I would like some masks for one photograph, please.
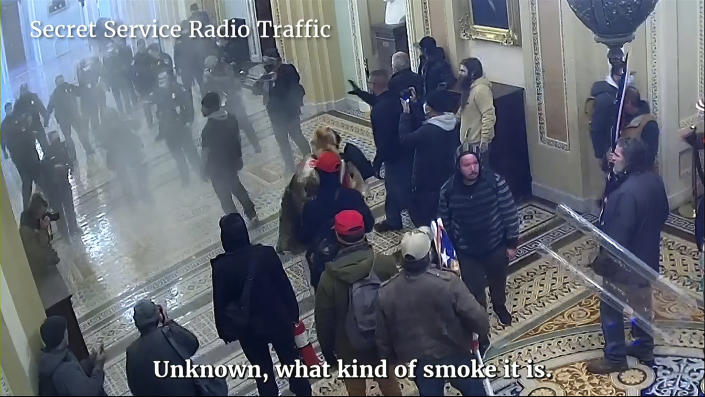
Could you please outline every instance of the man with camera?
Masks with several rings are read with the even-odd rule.
[[[135,305],[133,318],[136,326],[140,333],[140,337],[129,345],[126,351],[126,376],[131,393],[135,396],[194,396],[199,394],[194,379],[169,377],[158,378],[155,373],[155,362],[166,361],[171,365],[185,365],[185,360],[191,358],[198,349],[199,345],[197,337],[191,332],[184,328],[168,317],[163,306],[156,304],[149,300],[143,299]]]
[[[53,237],[51,233],[51,222],[59,220],[59,214],[48,212],[48,202],[38,193],[34,193],[29,201],[29,204],[26,210],[22,212],[20,219],[20,235],[30,267],[33,273],[35,278],[46,273],[49,267],[58,264],[59,260],[58,254],[53,248],[51,244]]]

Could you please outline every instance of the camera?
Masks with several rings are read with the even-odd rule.
[[[48,220],[55,222],[59,220],[60,218],[60,214],[57,212],[46,212],[44,216],[48,218],[50,219]]]

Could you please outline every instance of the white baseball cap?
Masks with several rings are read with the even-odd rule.
[[[400,243],[402,256],[406,260],[412,260],[417,261],[422,259],[428,255],[431,247],[431,240],[427,233],[420,229],[416,229],[405,233],[404,234]]]

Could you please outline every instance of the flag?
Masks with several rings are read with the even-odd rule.
[[[439,260],[439,267],[453,271],[459,274],[459,263],[450,237],[443,225],[441,218],[436,219],[438,220],[432,222],[432,230],[434,234],[434,241]]]

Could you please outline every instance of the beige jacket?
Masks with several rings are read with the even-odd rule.
[[[493,103],[493,94],[491,88],[491,82],[484,76],[473,82],[470,88],[470,94],[464,108],[459,109],[458,114],[461,120],[460,138],[462,143],[468,143],[472,145],[483,143],[489,144],[495,136],[494,129],[496,119],[495,110]]]

